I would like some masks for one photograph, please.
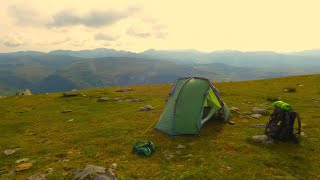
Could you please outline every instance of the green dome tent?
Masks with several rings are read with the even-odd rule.
[[[191,134],[198,134],[203,124],[207,121],[213,116],[218,116],[218,113],[221,112],[224,119],[226,122],[229,115],[229,110],[219,97],[219,93],[217,89],[212,85],[208,79],[197,77],[187,77],[178,79],[175,84],[172,88],[169,94],[169,97],[163,112],[155,128],[159,130],[172,136],[176,135]],[[204,109],[210,109],[209,113],[204,118]]]

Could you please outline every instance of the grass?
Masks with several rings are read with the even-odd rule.
[[[216,83],[215,86],[223,93],[222,98],[229,107],[235,106],[239,108],[240,114],[232,115],[230,120],[236,123],[231,125],[210,121],[201,130],[200,135],[190,136],[177,136],[172,140],[166,135],[150,129],[143,133],[149,126],[156,122],[161,114],[170,85],[154,85],[132,86],[134,91],[119,93],[115,92],[119,87],[82,90],[77,92],[87,95],[63,98],[62,93],[42,94],[29,96],[9,97],[0,99],[0,130],[1,134],[0,143],[0,179],[24,179],[36,173],[44,171],[48,168],[54,168],[53,173],[46,179],[62,179],[70,177],[68,173],[73,169],[82,168],[89,164],[108,167],[113,163],[117,163],[119,167],[114,171],[119,179],[240,179],[273,179],[277,178],[298,179],[320,179],[320,142],[319,138],[320,130],[320,117],[317,113],[320,108],[320,104],[313,102],[311,98],[319,98],[320,80],[320,75],[311,75],[293,77],[251,81]],[[264,130],[259,128],[251,128],[252,124],[266,123],[269,116],[264,116],[260,119],[254,119],[249,116],[243,115],[242,112],[250,111],[254,107],[260,107],[271,108],[271,103],[266,97],[280,97],[284,101],[289,103],[302,117],[302,129],[305,134],[298,145],[284,142],[277,142],[273,144],[264,144],[253,142],[249,137],[262,134]],[[149,157],[139,156],[131,153],[132,145],[138,140],[152,140],[156,145],[156,151]],[[9,176],[3,175],[14,169],[16,165],[15,161],[24,158],[36,161],[31,169]],[[112,98],[119,97],[144,99],[146,102],[96,102],[97,98],[106,96]],[[298,83],[304,84],[303,88],[298,86],[296,93],[286,93],[281,91],[282,87],[290,87]],[[2,151],[20,146],[21,151],[9,156],[5,156]],[[138,111],[139,107],[149,104],[157,109],[145,112]],[[175,149],[178,144],[186,145],[186,149]],[[169,159],[164,158],[164,154],[173,154],[173,158]],[[60,113],[65,109],[71,109],[71,113]],[[185,157],[190,154],[194,156]]]

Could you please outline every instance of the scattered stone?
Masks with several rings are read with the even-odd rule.
[[[10,155],[15,153],[21,148],[18,148],[14,149],[9,149],[4,151],[3,153],[6,155]]]
[[[283,88],[283,92],[288,92],[289,90],[285,88],[284,90]]]
[[[106,175],[101,175],[94,177],[94,180],[110,180],[110,178]]]
[[[127,99],[124,101],[129,102],[144,102],[144,100],[140,99]]]
[[[247,119],[244,119],[241,121],[245,123],[249,122]]]
[[[231,167],[226,165],[222,165],[220,168],[220,171],[223,172],[228,172],[232,170],[232,168]]]
[[[117,163],[113,163],[109,168],[109,172],[111,170],[112,171],[116,169],[117,167]]]
[[[102,97],[100,98],[96,101],[101,101],[99,102],[104,101],[109,101],[109,98],[107,97]]]
[[[46,169],[45,173],[38,173],[33,175],[29,177],[28,176],[28,180],[44,180],[46,179],[46,175],[47,176],[53,172],[53,169],[51,168],[47,168],[49,169]]]
[[[25,164],[21,164],[17,166],[16,166],[15,170],[18,171],[22,171],[27,170],[31,168],[33,164],[31,163],[23,163]]]
[[[236,123],[233,121],[228,121],[226,122],[230,125],[234,125]]]
[[[255,107],[253,107],[252,110],[255,114],[268,114],[268,111],[266,109]]]
[[[307,137],[306,133],[305,132],[301,132],[300,135],[303,137]]]
[[[269,139],[267,135],[254,135],[256,136],[252,136],[252,139],[257,142],[259,142],[272,143],[273,141],[270,137]]]
[[[186,158],[193,157],[193,155],[192,154],[188,154],[188,155],[182,157]]]
[[[45,180],[47,175],[47,174],[38,173],[33,175],[29,177],[28,176],[28,180]]]
[[[251,125],[251,127],[256,128],[266,128],[266,124],[255,124]]]
[[[67,113],[72,112],[72,110],[63,110],[62,113]]]
[[[312,98],[312,101],[318,103],[320,102],[320,99]]]
[[[122,89],[116,90],[116,92],[122,92],[133,91],[133,89],[131,88],[124,88]]]
[[[70,119],[70,120],[67,121],[70,122],[74,121],[74,119]]]
[[[179,143],[176,147],[177,149],[181,149],[185,148],[185,146],[180,144]]]
[[[156,109],[150,105],[146,105],[148,106],[140,107],[139,110],[142,111],[148,111]]]
[[[79,171],[78,173],[77,171],[74,178],[77,179],[81,179],[90,178],[91,176],[105,174],[106,172],[104,167],[91,165],[87,165],[84,169]]]
[[[251,112],[245,112],[242,114],[247,115],[251,115],[253,113]]]
[[[30,160],[28,158],[24,158],[22,159],[21,159],[14,161],[18,164],[20,164],[22,162],[26,162]]]
[[[256,119],[258,119],[263,115],[259,114],[253,114],[250,116]]]
[[[63,97],[69,97],[76,96],[80,95],[80,93],[73,91],[69,92],[65,92],[63,93]]]
[[[165,154],[164,157],[168,159],[171,159],[173,156],[173,154]]]
[[[121,100],[121,98],[115,98],[112,100],[117,101]]]
[[[230,110],[232,113],[238,113],[239,109],[240,108],[235,107],[231,107]]]
[[[301,87],[305,86],[301,84],[297,84],[297,86]]]

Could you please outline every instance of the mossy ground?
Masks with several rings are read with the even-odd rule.
[[[66,179],[71,169],[82,168],[90,164],[108,167],[113,163],[117,163],[119,167],[114,171],[119,179],[272,179],[276,178],[303,179],[320,179],[320,173],[320,113],[320,103],[314,102],[311,98],[320,98],[320,75],[310,75],[293,77],[252,81],[218,83],[214,84],[221,92],[221,98],[230,107],[235,106],[239,108],[240,114],[233,114],[230,120],[235,122],[235,126],[217,122],[209,122],[201,130],[200,135],[188,136],[178,136],[173,139],[164,134],[153,130],[154,125],[162,112],[170,85],[154,85],[132,86],[134,91],[119,93],[114,91],[119,87],[103,89],[93,89],[77,91],[87,96],[67,97],[62,97],[62,93],[44,94],[28,96],[13,96],[0,99],[0,179],[23,179],[49,168],[54,168],[53,173],[46,179]],[[264,129],[251,127],[252,124],[267,123],[268,116],[264,116],[260,119],[254,119],[241,113],[248,111],[255,106],[271,107],[272,102],[268,101],[268,97],[278,97],[292,105],[302,118],[304,136],[300,137],[301,142],[297,145],[289,142],[276,142],[272,144],[254,143],[250,138],[254,135],[263,134]],[[156,150],[149,158],[130,153],[133,145],[138,140],[152,140],[156,145]],[[4,174],[16,167],[15,161],[25,157],[36,161],[31,169],[8,176]],[[145,99],[145,102],[95,102],[98,98],[105,96],[112,98],[120,97]],[[139,111],[139,107],[150,104],[157,109],[147,112]],[[14,154],[7,156],[2,153],[5,149],[10,149],[20,147],[19,151]],[[283,92],[283,87],[296,87],[296,92],[292,93]],[[185,149],[175,149],[178,144],[186,145]],[[171,159],[164,158],[165,154],[174,154]],[[60,113],[68,109],[73,111],[69,113]],[[190,154],[194,156],[185,157]],[[305,86],[296,86],[300,84]]]

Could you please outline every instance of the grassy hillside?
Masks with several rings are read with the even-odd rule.
[[[235,122],[235,126],[217,122],[209,122],[202,128],[199,136],[179,136],[171,139],[165,134],[152,130],[162,111],[170,85],[153,85],[133,86],[134,91],[120,93],[115,91],[118,87],[103,89],[93,89],[78,91],[84,95],[73,97],[63,98],[61,93],[43,94],[29,96],[9,97],[0,99],[0,130],[1,134],[0,143],[0,179],[23,179],[49,168],[53,168],[53,172],[46,179],[68,179],[72,170],[78,168],[83,168],[89,164],[101,166],[108,168],[112,163],[117,163],[119,167],[114,171],[119,179],[148,179],[152,178],[165,179],[278,179],[320,179],[320,142],[319,138],[320,128],[320,103],[314,102],[312,98],[320,98],[320,75],[303,76],[264,80],[221,83],[214,84],[221,92],[222,99],[226,102],[229,107],[235,106],[240,109],[240,114],[233,114],[230,120]],[[243,113],[256,106],[270,107],[272,102],[268,101],[269,97],[279,97],[293,106],[295,110],[299,112],[302,118],[302,130],[304,134],[299,145],[281,142],[270,144],[257,143],[251,140],[251,136],[262,134],[264,130],[260,128],[252,128],[252,124],[267,123],[268,117],[264,116],[260,119],[253,119]],[[131,153],[133,143],[140,140],[152,140],[156,145],[156,150],[152,156],[148,157],[139,156]],[[28,170],[20,172],[14,175],[5,175],[17,166],[15,161],[23,158],[28,158],[35,161],[33,166]],[[145,102],[118,102],[111,100],[107,102],[97,102],[98,98],[105,96],[112,98],[141,98]],[[18,147],[22,148],[14,154],[7,156],[2,153],[5,149],[12,149]],[[139,111],[139,107],[149,104],[153,106],[156,110],[145,112]],[[295,93],[286,93],[281,90],[287,87],[297,88]],[[187,147],[183,149],[174,148],[179,144]],[[165,158],[165,154],[173,154],[172,159]],[[62,113],[63,110],[73,110],[68,113]]]

